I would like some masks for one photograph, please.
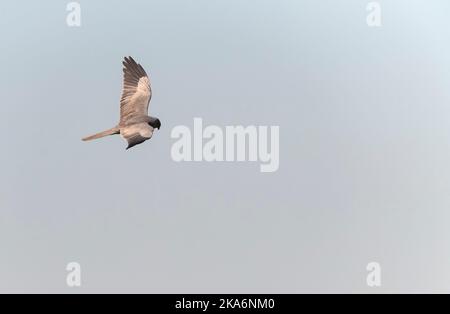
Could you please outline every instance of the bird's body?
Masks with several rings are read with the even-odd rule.
[[[159,119],[148,115],[149,102],[151,101],[152,92],[149,79],[145,71],[140,64],[136,63],[132,57],[125,57],[123,63],[124,66],[123,71],[124,73],[122,95],[120,103],[120,120],[117,126],[108,130],[96,134],[82,139],[85,141],[93,140],[110,135],[120,134],[128,143],[127,149],[142,143],[151,138],[155,129],[159,129],[161,125]]]

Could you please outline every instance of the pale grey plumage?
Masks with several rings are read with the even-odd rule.
[[[155,128],[159,129],[161,124],[159,119],[148,116],[149,101],[151,100],[152,92],[149,79],[143,67],[139,64],[131,57],[125,57],[123,63],[123,83],[122,94],[120,102],[120,120],[117,126],[109,130],[87,137],[82,140],[86,141],[96,139],[109,135],[120,134],[128,143],[128,149],[145,141],[151,138]]]

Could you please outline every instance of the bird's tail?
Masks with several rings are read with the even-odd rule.
[[[81,140],[86,141],[88,141],[98,139],[106,136],[118,134],[120,133],[120,129],[117,127],[115,127],[110,129],[93,135],[86,137]]]

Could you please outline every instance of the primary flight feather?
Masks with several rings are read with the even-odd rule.
[[[151,138],[155,129],[160,129],[161,124],[159,119],[148,115],[149,104],[152,94],[149,78],[142,66],[135,61],[132,57],[125,57],[123,63],[123,83],[122,94],[120,102],[120,120],[117,126],[105,131],[83,138],[83,141],[88,141],[104,137],[110,135],[120,134],[128,143],[127,149],[142,143]]]

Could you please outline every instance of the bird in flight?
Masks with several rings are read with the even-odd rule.
[[[122,94],[120,102],[120,120],[117,126],[105,131],[83,138],[83,142],[101,138],[106,136],[120,134],[128,143],[127,150],[151,138],[155,129],[160,129],[161,124],[159,119],[148,115],[149,104],[152,94],[149,78],[142,66],[135,61],[132,57],[125,57],[123,63],[123,83]]]

